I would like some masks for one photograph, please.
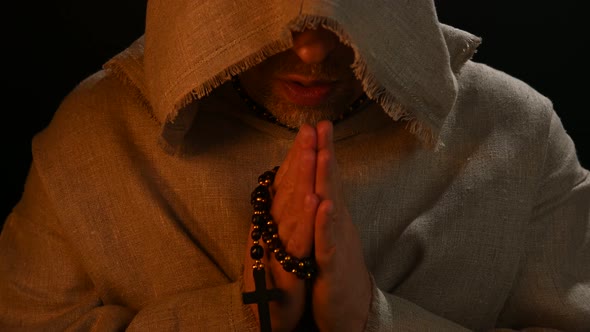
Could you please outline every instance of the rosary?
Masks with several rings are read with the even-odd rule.
[[[258,179],[258,185],[251,194],[251,203],[253,207],[252,223],[253,227],[251,237],[253,244],[250,250],[250,255],[254,262],[252,267],[255,286],[255,291],[243,293],[242,298],[244,304],[257,303],[261,332],[271,332],[269,301],[280,301],[283,293],[278,289],[267,289],[265,267],[262,261],[264,254],[264,244],[286,272],[295,274],[299,279],[310,280],[314,278],[317,272],[316,263],[312,257],[298,258],[287,253],[278,235],[278,227],[270,213],[272,203],[271,188],[279,167],[277,166],[271,170],[264,172]],[[250,98],[242,88],[238,76],[232,76],[232,85],[246,105],[259,117],[293,131],[298,130],[282,123],[263,107]],[[343,120],[361,109],[363,105],[372,102],[364,92],[360,97],[357,98],[339,118],[333,120],[333,123]]]
[[[279,167],[277,166],[271,170],[264,172],[258,179],[258,185],[251,194],[251,201],[254,211],[252,217],[253,229],[251,233],[253,244],[250,250],[250,255],[254,262],[252,267],[255,286],[255,291],[243,293],[243,304],[257,303],[261,332],[271,332],[269,301],[280,300],[282,296],[280,289],[266,289],[265,269],[262,260],[264,256],[264,249],[261,242],[272,252],[285,271],[293,273],[300,279],[308,280],[314,277],[317,271],[314,260],[310,257],[298,258],[288,254],[285,249],[278,235],[278,228],[270,213],[271,201],[271,195],[270,190]]]

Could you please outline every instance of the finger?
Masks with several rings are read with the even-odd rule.
[[[304,202],[300,220],[296,223],[292,232],[286,242],[285,248],[288,254],[300,258],[306,257],[311,255],[313,246],[315,227],[315,219],[317,212],[317,208],[320,202],[318,197],[314,194],[310,192],[306,197]]]
[[[275,188],[280,187],[282,182],[285,177],[289,178],[287,175],[289,174],[290,166],[292,162],[296,157],[299,150],[309,147],[316,149],[316,138],[315,129],[308,125],[304,124],[300,129],[296,137],[292,146],[289,150],[285,159],[281,165],[277,174],[275,178]]]
[[[316,216],[315,226],[314,230],[315,258],[321,273],[325,272],[330,269],[332,258],[336,250],[336,243],[337,239],[336,232],[337,223],[336,208],[334,202],[330,200],[323,200],[319,205],[317,209]]]
[[[333,126],[332,122],[328,121],[320,121],[317,125],[316,129],[318,136],[318,150],[323,149],[333,149]]]
[[[280,219],[287,205],[292,199],[292,195],[297,182],[299,181],[300,175],[299,165],[302,159],[308,158],[303,155],[306,150],[315,151],[317,144],[317,137],[315,128],[308,125],[303,125],[298,134],[289,153],[287,168],[280,179],[275,178],[275,188],[276,194],[273,200],[271,211],[272,216],[276,219]],[[278,172],[282,172],[282,165]],[[315,156],[314,158],[314,166],[315,164]]]
[[[315,192],[322,200],[327,199],[336,199],[339,192],[340,186],[337,174],[337,166],[334,149],[333,140],[333,127],[331,122],[327,121],[322,121],[317,125],[318,145],[316,179]]]
[[[298,154],[298,158],[294,163],[293,168],[297,169],[293,192],[295,197],[293,197],[299,208],[303,208],[304,201],[308,194],[314,192],[316,172],[316,168],[317,158],[315,148],[309,147],[302,147]]]
[[[296,179],[293,192],[285,208],[279,216],[280,221],[279,234],[282,240],[288,239],[287,251],[295,255],[299,255],[308,248],[310,248],[313,241],[313,226],[315,215],[315,207],[313,203],[315,196],[313,193],[315,184],[316,162],[316,151],[310,147],[302,147],[299,153],[299,157],[294,163],[292,167],[297,169]],[[299,229],[296,236],[293,233],[295,229]],[[307,210],[311,205],[314,211]]]

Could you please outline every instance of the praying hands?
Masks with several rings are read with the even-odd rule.
[[[349,215],[343,195],[333,146],[333,128],[330,121],[321,121],[315,129],[307,124],[301,127],[293,145],[278,172],[273,186],[274,196],[271,213],[279,229],[279,236],[287,252],[295,257],[315,256],[318,272],[311,285],[311,299],[314,321],[321,331],[362,331],[367,319],[371,298],[372,285],[363,257],[360,239]],[[263,260],[266,266],[266,286],[281,289],[284,295],[281,301],[270,302],[271,323],[273,331],[289,331],[294,329],[305,312],[306,300],[306,282],[293,274],[284,271],[280,263],[267,252]],[[247,292],[255,289],[249,249],[246,254],[244,273],[244,287]],[[257,316],[257,305],[252,305],[252,309]]]

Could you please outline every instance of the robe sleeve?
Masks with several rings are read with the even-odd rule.
[[[499,319],[499,326],[515,327],[538,326],[567,331],[590,331],[590,176],[588,171],[579,164],[574,144],[565,131],[557,115],[553,112],[547,142],[547,146],[543,164],[539,165],[542,170],[531,220],[527,224],[521,268],[513,286],[512,292]]]
[[[206,289],[199,289],[173,295],[142,307],[139,311],[122,305],[104,304],[91,279],[60,228],[58,218],[33,165],[28,177],[23,196],[6,220],[0,238],[0,331],[10,332],[15,331],[153,331],[190,330],[215,331],[256,331],[256,321],[253,314],[241,301],[241,281]]]
[[[564,129],[557,115],[553,112],[545,141],[546,147],[539,178],[535,205],[532,209],[531,220],[527,221],[520,271],[515,280],[512,291],[497,322],[498,331],[590,331],[590,176],[588,170],[582,168],[577,157],[574,144]],[[394,295],[384,292],[373,286],[373,296],[365,332],[390,331],[392,326],[401,331],[470,331],[465,328],[432,313],[415,304]]]
[[[386,292],[381,291],[373,281],[372,299],[370,307],[369,314],[365,328],[365,332],[383,332],[395,330],[396,331],[443,331],[455,332],[470,331],[470,330],[442,317],[438,316],[415,304],[402,298]]]

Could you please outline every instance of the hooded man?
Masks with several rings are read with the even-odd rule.
[[[150,0],[144,35],[69,93],[49,126],[34,138],[32,164],[23,197],[7,219],[0,238],[0,327],[2,331],[116,331],[255,331],[272,326],[273,331],[462,331],[540,327],[579,332],[590,328],[590,178],[578,161],[574,146],[548,100],[521,81],[470,59],[481,41],[478,37],[438,22],[432,0],[386,1]]]

